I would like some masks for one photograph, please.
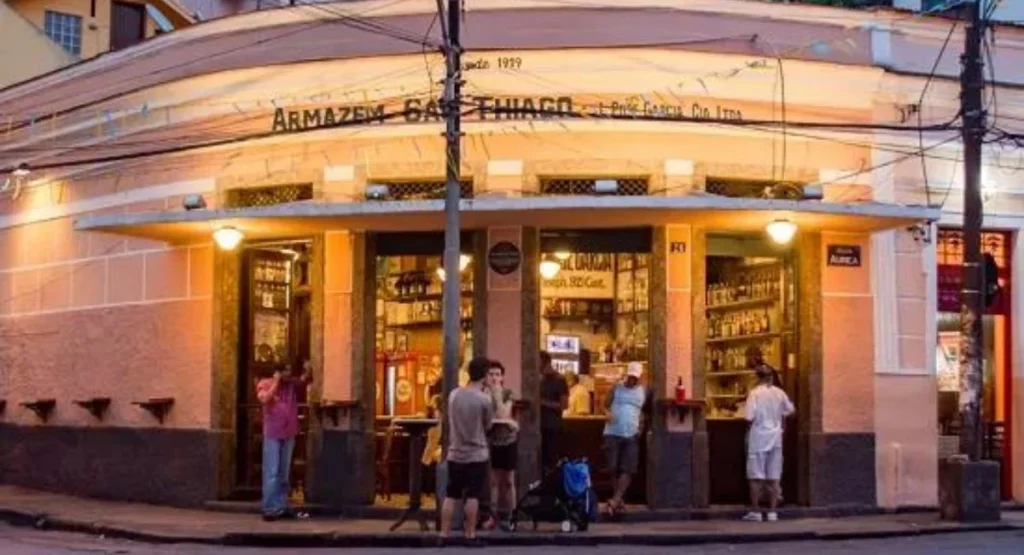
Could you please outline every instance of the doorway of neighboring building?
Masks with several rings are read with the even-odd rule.
[[[1001,231],[983,231],[982,236],[982,252],[995,267],[998,289],[987,301],[982,321],[983,331],[983,397],[982,401],[983,441],[983,457],[1001,463],[1002,498],[1012,500],[1013,465],[1011,442],[1013,401],[1012,350],[1013,331],[1011,294],[1012,258],[1012,234]],[[945,228],[939,230],[936,252],[937,257],[938,301],[936,369],[938,390],[939,457],[943,458],[956,454],[959,449],[959,352],[960,330],[960,292],[962,288],[963,232],[958,229]]]

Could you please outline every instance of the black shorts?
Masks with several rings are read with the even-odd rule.
[[[491,466],[494,470],[509,471],[513,471],[517,469],[518,450],[518,442],[514,442],[510,444],[501,446],[492,446],[490,449]]]
[[[614,476],[631,475],[636,473],[639,465],[639,443],[637,437],[629,438],[605,435],[603,439],[603,445],[606,462],[606,470]]]
[[[489,496],[488,479],[488,462],[468,463],[460,463],[448,461],[448,483],[446,493],[446,498],[455,500],[472,499],[480,500]]]

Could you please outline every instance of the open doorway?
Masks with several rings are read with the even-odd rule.
[[[777,370],[777,385],[783,388],[797,407],[797,415],[803,414],[799,392],[800,382],[796,367],[798,335],[795,272],[791,253],[759,236],[709,235],[707,242],[706,275],[706,340],[704,373],[710,470],[710,503],[721,505],[744,505],[750,500],[746,477],[746,424],[744,411],[747,395],[757,383],[752,369],[746,367],[746,352],[752,348],[758,349],[767,364]],[[798,419],[787,419],[784,432],[782,489],[784,501],[796,501],[798,488]]]
[[[473,314],[474,268],[472,257],[472,236],[464,234],[462,238],[463,253],[459,268],[451,272],[442,265],[443,235],[431,233],[378,234],[376,249],[374,378],[374,435],[376,479],[376,504],[400,507],[407,506],[409,487],[409,457],[417,458],[429,469],[423,472],[423,492],[434,492],[436,453],[411,453],[408,435],[394,423],[396,419],[411,417],[436,417],[443,386],[443,285],[448,278],[461,281],[461,349],[463,361],[470,359],[473,346]],[[436,502],[432,494],[424,493],[424,506],[431,506]],[[460,384],[468,380],[460,372]]]
[[[606,402],[611,391],[624,377],[628,363],[640,362],[644,369],[641,385],[648,388],[652,381],[649,363],[651,230],[646,228],[595,230],[546,230],[541,232],[540,346],[552,356],[553,369],[563,375],[570,387],[569,407],[563,415],[563,438],[554,449],[555,457],[586,458],[596,464],[593,483],[600,499],[610,498],[613,488],[612,477],[600,470],[604,457],[601,451],[603,431],[607,416]],[[640,441],[638,470],[623,500],[631,504],[646,504],[646,441]]]
[[[245,499],[258,499],[262,489],[262,408],[256,397],[255,386],[258,380],[283,367],[290,368],[295,375],[303,373],[311,354],[311,305],[310,272],[311,240],[248,244],[243,252],[241,280],[240,366],[238,374],[236,469],[237,495]],[[299,395],[299,431],[291,466],[292,501],[297,503],[303,501],[308,452],[309,407],[306,392],[303,388]]]

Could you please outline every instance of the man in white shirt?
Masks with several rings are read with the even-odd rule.
[[[750,425],[747,440],[748,459],[747,464],[747,474],[750,484],[752,510],[743,519],[750,521],[762,521],[760,502],[766,489],[769,497],[769,511],[766,518],[770,521],[778,521],[777,509],[779,498],[779,487],[783,466],[783,425],[785,418],[795,412],[794,406],[784,391],[773,384],[774,370],[764,362],[759,350],[752,349],[747,353],[748,364],[756,373],[759,384],[748,394],[745,409],[745,416]]]

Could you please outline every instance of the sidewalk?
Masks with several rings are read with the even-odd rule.
[[[254,515],[185,509],[85,499],[0,485],[0,521],[15,525],[93,534],[152,543],[197,543],[221,545],[283,547],[431,547],[436,545],[434,534],[419,533],[415,524],[408,524],[399,532],[389,533],[389,521],[318,518],[302,521],[266,523]],[[816,518],[783,520],[776,523],[751,523],[729,520],[661,522],[653,523],[598,523],[585,533],[562,534],[556,524],[543,524],[536,533],[530,524],[516,534],[492,534],[484,537],[488,545],[686,545],[708,543],[737,543],[806,540],[838,540],[893,537],[976,531],[1024,530],[1024,512],[1006,512],[1002,523],[970,525],[938,521],[936,513],[921,513],[851,517],[834,519]]]

